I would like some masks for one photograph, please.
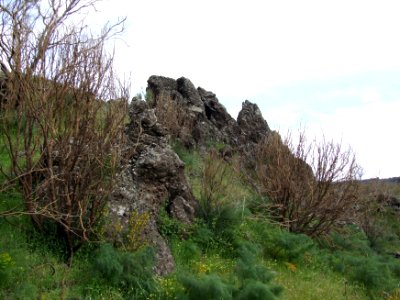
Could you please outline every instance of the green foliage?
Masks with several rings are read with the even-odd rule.
[[[213,217],[209,226],[215,236],[218,240],[227,244],[232,244],[235,240],[236,229],[242,220],[239,211],[234,207],[227,204],[220,207],[220,209],[213,212]]]
[[[0,287],[2,286],[2,282],[3,284],[8,278],[10,271],[10,270],[15,263],[13,259],[9,253],[7,252],[2,252],[4,253],[0,253]]]
[[[207,222],[203,219],[198,219],[192,226],[190,230],[191,234],[190,239],[198,245],[204,250],[211,250],[209,249],[219,250],[226,255],[232,255],[235,243],[236,243],[236,233],[241,222],[241,216],[237,209],[229,205],[225,205],[218,210],[213,212],[213,218]]]
[[[14,295],[15,298],[13,299],[24,300],[29,300],[38,296],[38,287],[33,284],[29,282],[28,282],[20,284],[17,288],[16,291],[16,292]]]
[[[270,283],[273,277],[273,275],[264,265],[259,263],[259,256],[261,252],[257,245],[246,242],[242,242],[237,251],[239,256],[236,268],[236,275],[239,280],[240,284],[238,291],[236,292],[237,296],[234,299],[275,299],[282,292],[282,288],[278,286],[272,285]]]
[[[168,214],[167,209],[166,207],[159,211],[157,222],[157,226],[159,231],[162,236],[168,239],[170,239],[176,237],[181,237],[185,235],[187,230],[187,225],[175,218],[173,218]]]
[[[194,239],[190,239],[186,240],[175,240],[171,245],[177,264],[187,266],[194,260],[199,260],[202,252],[201,249],[197,243],[192,240]]]
[[[263,252],[265,257],[276,259],[283,262],[296,262],[301,261],[305,254],[314,247],[314,243],[312,239],[306,235],[302,234],[295,234],[275,226],[272,226],[262,222],[252,222],[250,225],[256,236],[255,237],[263,248]]]
[[[147,90],[146,91],[146,92],[144,96],[145,101],[149,103],[149,104],[151,107],[154,103],[155,98],[151,90],[149,89]],[[141,98],[142,97],[138,98],[141,99]]]
[[[240,300],[273,300],[277,299],[276,295],[282,292],[278,289],[273,289],[271,290],[267,285],[262,283],[258,281],[249,281],[247,285],[241,290],[239,292],[235,298],[235,299]]]
[[[271,273],[262,264],[258,264],[258,257],[261,252],[258,246],[254,244],[247,242],[242,242],[237,251],[239,257],[236,268],[236,273],[238,277],[242,284],[248,280],[252,280],[264,282],[269,282],[273,277]]]
[[[232,286],[228,283],[224,282],[218,275],[214,274],[209,275],[205,275],[198,277],[189,274],[185,274],[179,278],[185,290],[183,294],[179,297],[180,299],[199,300],[228,299],[232,299]]]
[[[238,259],[231,278],[228,280],[222,276],[214,273],[197,276],[186,274],[178,278],[184,289],[181,299],[275,299],[282,291],[281,287],[269,284],[273,277],[271,272],[262,264],[260,263],[259,256],[260,251],[256,245],[246,242],[242,242],[237,250]]]
[[[153,252],[148,248],[133,253],[125,252],[120,252],[116,250],[109,244],[102,244],[96,253],[92,263],[94,274],[104,282],[112,286],[117,287],[123,290],[126,295],[134,295],[137,297],[144,297],[148,295],[156,289],[156,283],[153,277],[152,269],[153,265]]]
[[[370,298],[375,298],[384,293],[389,294],[398,287],[398,283],[400,279],[400,263],[391,255],[383,255],[376,251],[371,247],[369,239],[363,231],[356,226],[352,225],[339,232],[333,232],[330,236],[322,245],[331,249],[332,253],[328,254],[325,258],[333,269],[347,277],[352,282],[363,285],[368,291]]]
[[[395,253],[400,247],[400,230],[399,213],[393,213],[390,208],[383,208],[380,212],[369,216],[367,221],[366,219],[363,229],[369,241],[371,248],[375,251],[379,253],[383,254],[390,251]],[[366,223],[369,226],[365,226]]]
[[[335,270],[348,276],[351,280],[359,283],[364,285],[368,289],[386,289],[390,287],[392,279],[391,272],[387,264],[381,262],[374,257],[369,257],[355,256],[348,254],[341,253],[331,258],[332,260],[332,264]]]
[[[264,196],[258,195],[254,197],[253,197],[248,201],[247,206],[250,211],[255,215],[259,215],[264,217],[269,215],[270,213],[270,209],[271,203],[267,196]]]
[[[5,270],[9,267],[14,264],[13,260],[9,253],[5,252],[1,253],[0,254],[0,272]]]

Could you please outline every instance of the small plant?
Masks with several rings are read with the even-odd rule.
[[[6,252],[2,252],[4,253],[0,253],[0,272],[6,270],[6,269],[14,264],[14,262],[10,254]]]
[[[2,252],[4,253],[0,253],[0,287],[2,284],[6,279],[11,267],[15,264],[14,260],[8,252]]]
[[[126,236],[127,242],[124,246],[130,251],[134,251],[138,250],[146,245],[146,241],[143,232],[147,226],[150,218],[150,214],[146,212],[144,213],[140,213],[135,210],[132,211],[128,221],[127,230]]]
[[[266,257],[275,259],[287,263],[301,262],[305,256],[314,246],[314,241],[309,237],[303,234],[295,234],[287,231],[287,230],[261,222],[251,222],[250,224],[251,230],[255,233],[254,239],[262,246],[263,254]]]
[[[120,252],[116,250],[109,244],[102,244],[96,253],[92,263],[94,272],[103,282],[115,287],[120,288],[126,296],[145,297],[156,291],[156,282],[153,276],[153,270],[152,272],[154,258],[153,251],[149,248],[144,248],[133,253],[127,252]]]
[[[171,239],[177,237],[181,237],[186,235],[187,228],[187,225],[175,218],[173,218],[168,214],[167,209],[165,206],[164,208],[159,211],[157,222],[158,229],[161,235],[169,239]]]
[[[264,299],[276,300],[283,288],[271,284],[272,274],[259,260],[260,249],[256,245],[242,241],[236,251],[238,256],[237,261],[234,267],[229,269],[234,271],[229,278],[229,280],[225,277],[227,270],[220,272],[217,271],[225,269],[221,266],[214,265],[207,263],[199,262],[196,264],[198,276],[186,274],[178,278],[184,289],[181,295],[182,299]]]
[[[224,281],[221,277],[215,274],[207,275],[203,275],[199,277],[196,277],[192,275],[186,274],[180,277],[180,281],[184,288],[183,296],[182,294],[179,299],[202,300],[211,300],[216,299],[227,300],[232,299],[232,292],[233,287],[228,283]]]

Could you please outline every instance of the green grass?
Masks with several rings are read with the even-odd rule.
[[[284,287],[283,292],[282,299],[295,300],[316,300],[325,299],[329,300],[358,299],[368,299],[364,288],[350,283],[342,276],[331,271],[328,267],[322,268],[316,268],[311,265],[307,267],[296,267],[296,265],[288,265],[271,261],[267,261],[267,265],[270,269],[275,271],[276,276],[275,278],[276,282]]]
[[[258,201],[267,201],[256,197],[239,176],[224,179],[232,184],[225,190],[217,213],[213,214],[210,223],[200,218],[190,226],[169,217],[167,213],[161,214],[158,226],[171,247],[176,264],[176,272],[164,277],[150,276],[146,273],[149,267],[147,256],[139,252],[131,253],[119,251],[109,246],[89,243],[75,255],[73,267],[68,267],[64,262],[64,249],[54,237],[44,236],[34,231],[27,216],[0,217],[0,299],[131,299],[205,299],[220,295],[230,300],[232,295],[249,299],[252,291],[256,290],[273,299],[303,300],[316,299],[399,299],[400,273],[400,263],[387,253],[400,250],[400,226],[398,216],[389,211],[376,215],[376,225],[384,232],[374,244],[371,238],[356,226],[348,226],[323,240],[317,241],[303,235],[293,234],[270,222],[265,211],[254,209]],[[186,165],[186,174],[198,198],[201,194],[201,178],[204,161],[200,152],[187,150],[176,144],[175,149]],[[18,189],[14,188],[0,194],[0,212],[15,207],[21,208],[22,199]],[[0,151],[0,163],[6,167],[9,163],[5,151]],[[208,292],[200,297],[195,292],[197,288]]]

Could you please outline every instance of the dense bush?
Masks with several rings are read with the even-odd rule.
[[[228,283],[223,281],[220,276],[214,274],[197,277],[188,274],[184,274],[184,275],[180,277],[180,281],[183,286],[185,290],[179,298],[181,299],[200,300],[209,300],[218,299],[225,300],[232,299],[232,285]]]
[[[391,271],[386,263],[381,262],[375,257],[368,257],[356,256],[344,253],[338,253],[331,257],[331,262],[334,269],[343,274],[353,281],[363,284],[366,288],[371,290],[384,289],[390,289],[393,279]]]
[[[152,266],[153,268],[153,252],[149,247],[133,253],[127,252],[120,252],[116,250],[109,244],[102,244],[96,252],[92,263],[93,269],[93,273],[106,284],[120,288],[127,295],[138,297],[145,297],[156,290],[156,282],[153,277]]]
[[[179,279],[185,290],[181,294],[182,299],[262,299],[271,300],[276,299],[283,289],[270,283],[273,277],[272,273],[260,262],[259,257],[260,250],[256,245],[242,241],[237,251],[237,263],[232,277],[228,279],[216,274],[210,274],[198,276],[190,275],[186,274]]]
[[[287,231],[287,230],[261,222],[253,222],[250,224],[251,230],[255,233],[254,239],[262,246],[264,255],[266,257],[272,258],[284,262],[299,262],[303,258],[305,254],[313,248],[315,244],[311,238],[303,234],[295,234]]]
[[[344,228],[339,232],[333,232],[330,237],[321,242],[321,246],[331,250],[331,252],[325,255],[325,259],[334,270],[344,275],[351,281],[355,283],[360,284],[366,288],[371,298],[379,298],[384,294],[388,295],[394,291],[398,286],[400,278],[400,264],[391,254],[383,254],[375,251],[366,235],[358,226],[352,225]]]

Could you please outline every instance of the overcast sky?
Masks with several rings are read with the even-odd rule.
[[[357,159],[364,170],[364,178],[400,176],[400,123],[400,1],[307,0],[281,1],[255,0],[238,1],[204,0],[200,1],[182,0],[106,0],[98,5],[99,14],[87,16],[93,22],[103,22],[127,16],[127,29],[116,45],[116,65],[121,74],[131,74],[132,89],[134,94],[145,90],[149,75],[161,75],[174,78],[187,77],[197,86],[213,91],[232,116],[236,117],[243,101],[247,99],[258,104],[271,128],[280,131],[283,135],[290,129],[296,131],[300,126],[305,127],[310,138],[323,134],[328,138],[351,146],[357,155]]]

